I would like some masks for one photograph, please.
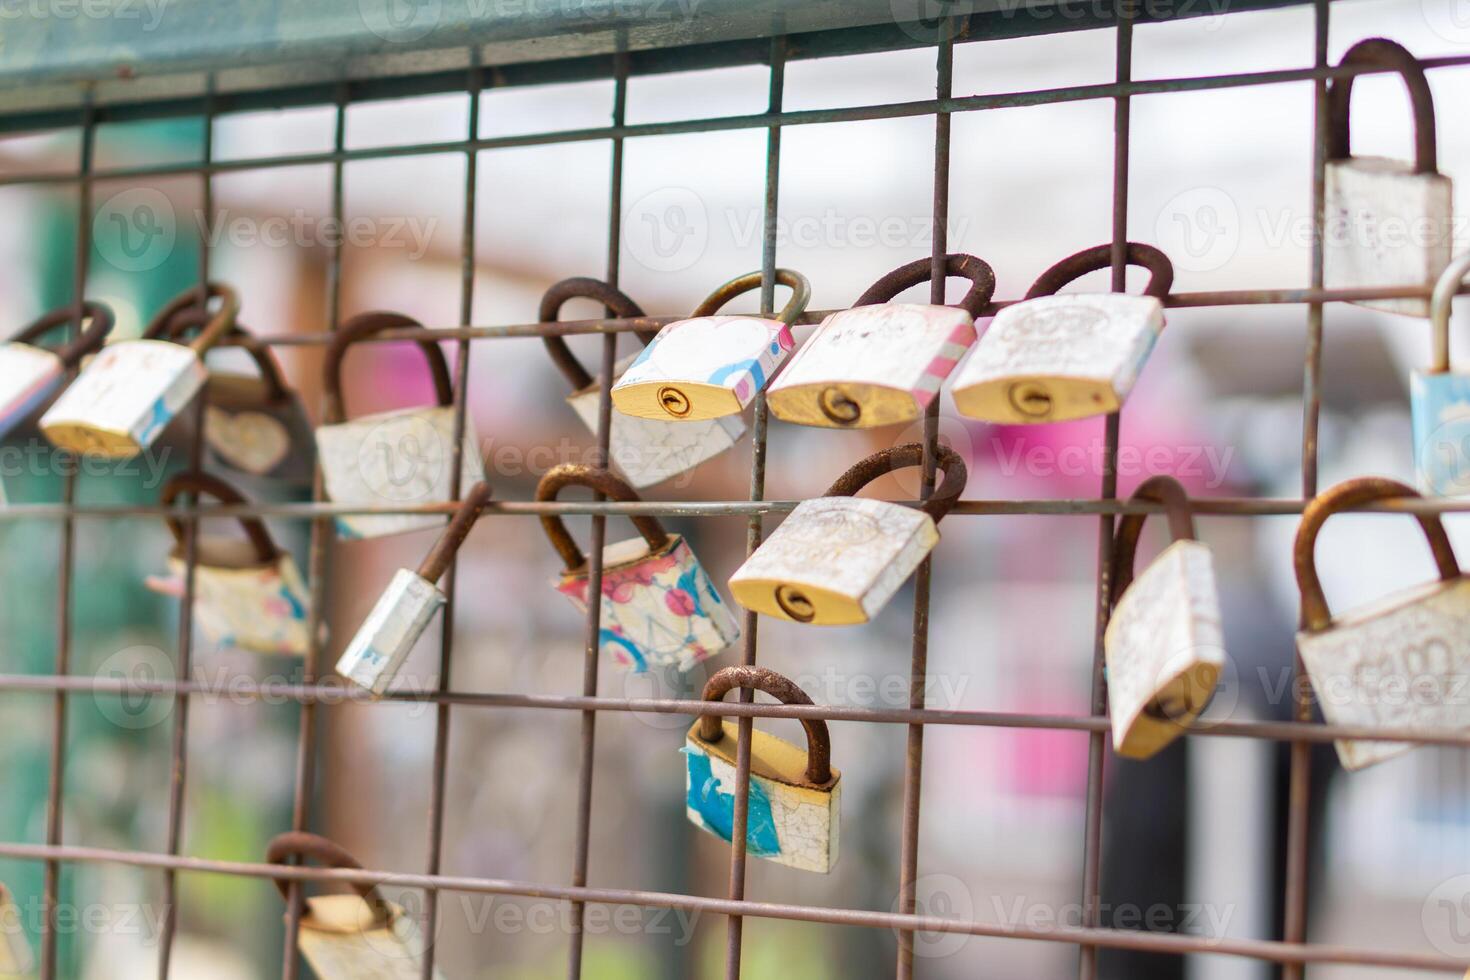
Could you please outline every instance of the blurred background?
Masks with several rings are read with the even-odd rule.
[[[1175,290],[1306,286],[1309,277],[1312,84],[1298,83],[1133,98],[1129,238],[1160,245],[1176,262]],[[1195,737],[1146,764],[1108,760],[1104,905],[1112,923],[1261,939],[1278,935],[1284,754],[1257,740]],[[1080,715],[1089,712],[1097,533],[1094,517],[951,517],[936,553],[927,701],[931,707]],[[1011,925],[1079,924],[1087,736],[1070,732],[931,726],[925,735],[920,911]],[[1122,416],[1121,494],[1161,471],[1202,495],[1299,496],[1305,307],[1176,309]],[[1470,955],[1455,877],[1470,871],[1470,774],[1464,751],[1423,748],[1346,779],[1321,752],[1309,936],[1313,941]],[[949,248],[986,258],[1010,299],[1060,257],[1110,239],[1113,103],[1096,100],[955,115]],[[782,134],[777,261],[810,277],[816,310],[846,306],[885,271],[931,253],[933,118],[790,127]],[[621,286],[651,314],[685,313],[721,281],[760,266],[766,133],[744,130],[629,139],[624,170]],[[572,712],[460,707],[452,712],[443,873],[565,884],[572,869],[580,717]],[[481,153],[477,189],[473,324],[530,324],[551,282],[606,272],[609,146],[572,142]],[[536,520],[495,515],[480,522],[461,557],[452,686],[467,692],[578,693],[583,617],[551,587],[559,562]],[[341,313],[396,309],[435,327],[457,324],[465,159],[452,153],[347,164]],[[605,712],[597,721],[591,884],[724,896],[729,846],[685,823],[682,717]],[[243,324],[269,335],[325,330],[331,237],[331,168],[316,165],[227,172],[214,179],[211,274],[241,290]],[[315,825],[371,867],[418,873],[426,863],[434,710],[420,705],[323,708]],[[183,853],[251,862],[290,820],[299,709],[289,704],[206,697],[192,706]],[[168,698],[71,697],[63,824],[67,843],[162,851],[175,707]],[[1327,309],[1320,485],[1367,473],[1412,480],[1407,377],[1430,356],[1424,323],[1336,304]],[[1296,518],[1200,520],[1220,577],[1230,664],[1209,717],[1285,718],[1297,600],[1289,554]],[[72,673],[167,677],[176,659],[177,603],[143,588],[144,576],[162,572],[171,541],[161,521],[133,518],[78,523]],[[841,862],[830,877],[750,862],[751,899],[882,910],[896,909],[905,728],[833,722],[833,758],[845,782]],[[197,177],[97,184],[87,296],[112,304],[125,337],[198,274],[201,196]],[[476,343],[469,406],[498,500],[525,500],[550,465],[584,461],[591,441],[539,339]],[[906,707],[912,610],[909,587],[868,627],[816,630],[763,620],[759,662],[797,679],[818,703]],[[1099,492],[1102,421],[1013,430],[961,419],[945,396],[941,434],[970,464],[969,498],[1086,498]],[[1312,10],[1296,8],[1141,25],[1134,34],[1135,79],[1303,67],[1313,62]],[[283,904],[268,881],[182,874],[176,976],[234,978],[278,973]],[[532,979],[565,973],[565,911],[559,903],[445,893],[435,941],[446,976]],[[62,930],[62,976],[153,976],[161,875],[92,863],[64,868],[62,901],[100,921]],[[78,201],[74,189],[0,188],[0,334],[71,298]],[[723,917],[592,909],[585,975],[600,978],[722,976]],[[1115,34],[1102,30],[963,45],[955,49],[955,94],[1014,92],[1112,81]],[[53,672],[58,524],[2,521],[4,673]],[[896,937],[878,930],[747,919],[746,976],[891,977]],[[1408,519],[1335,520],[1318,548],[1328,597],[1339,611],[1433,575]],[[792,62],[785,71],[787,110],[933,98],[933,50]],[[44,842],[51,698],[0,693],[0,837]],[[816,495],[861,455],[916,438],[920,429],[832,432],[771,422],[767,494],[779,500]],[[1331,60],[1363,36],[1389,36],[1423,57],[1465,54],[1470,21],[1442,0],[1356,0],[1332,5]],[[757,66],[633,78],[628,88],[629,123],[764,111],[768,70]],[[426,531],[331,548],[326,670],[398,567],[415,567],[434,537]],[[925,934],[917,947],[925,978],[1068,976],[1077,952],[1064,944]],[[485,91],[481,136],[606,125],[614,87],[598,82]],[[467,126],[464,94],[351,105],[348,147],[461,139]],[[331,149],[334,113],[326,107],[220,117],[213,152],[221,160]],[[419,357],[400,345],[369,345],[350,358],[348,394],[354,414],[429,401]],[[95,149],[99,167],[197,160],[201,126],[185,122],[103,125]],[[1373,75],[1355,86],[1354,151],[1404,157],[1412,144],[1406,98],[1397,79]],[[12,503],[57,501],[61,469],[30,427],[9,436],[0,477]],[[1470,161],[1470,69],[1433,71],[1442,171],[1458,179]],[[657,499],[744,499],[749,485],[750,441],[645,495]],[[152,502],[180,448],[133,467],[83,472],[79,503]],[[1266,967],[1225,956],[1104,962],[1109,977],[1265,978]],[[744,557],[743,519],[672,520],[720,586]],[[75,170],[77,131],[0,141],[0,173]],[[682,676],[630,675],[604,662],[598,690],[609,697],[691,696],[738,648]],[[222,650],[197,637],[196,677],[296,680],[300,662]],[[41,864],[0,860],[34,945],[42,885]],[[287,376],[320,421],[321,351],[278,347]],[[433,687],[440,639],[435,625],[412,656],[400,684]],[[276,520],[271,530],[305,567],[306,521]],[[129,219],[142,201],[161,219],[146,249]],[[1390,976],[1390,970],[1318,967],[1314,978]],[[260,481],[241,485],[257,499],[306,499]],[[582,338],[572,348],[593,367],[599,341]],[[799,740],[797,725],[763,721],[762,728]],[[884,494],[913,494],[913,480],[893,479]],[[568,305],[564,318],[598,315],[594,306]],[[414,910],[414,893],[385,889]],[[634,533],[614,520],[609,541]]]

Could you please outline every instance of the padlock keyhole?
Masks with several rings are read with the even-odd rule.
[[[1010,388],[1008,393],[1010,402],[1014,410],[1023,415],[1034,418],[1045,418],[1051,414],[1053,406],[1052,396],[1041,383],[1027,381],[1015,384]]]
[[[816,612],[814,605],[803,593],[789,586],[782,585],[775,590],[776,602],[783,612],[794,621],[805,623],[810,622],[815,618]]]
[[[666,386],[659,389],[657,393],[657,399],[661,408],[669,415],[677,418],[681,418],[688,415],[691,409],[691,405],[687,396],[677,388],[670,386]]]
[[[853,425],[861,418],[861,406],[840,388],[834,386],[823,389],[819,396],[819,408],[826,418],[838,425]]]

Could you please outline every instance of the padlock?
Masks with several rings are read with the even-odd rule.
[[[84,357],[100,349],[114,322],[112,310],[103,303],[84,302],[81,309],[88,325],[73,339],[53,351],[34,343],[49,333],[76,320],[76,307],[72,305],[51,311],[29,325],[8,341],[0,343],[0,436],[4,436],[34,412],[60,387],[67,372],[79,365]]]
[[[1168,293],[1173,277],[1172,265],[1162,252],[1147,244],[1127,243],[1127,263],[1147,268],[1152,276],[1143,296],[1116,293],[1073,293],[1054,295],[1060,287],[1086,274],[1111,265],[1112,246],[1103,245],[1074,254],[1048,269],[1033,285],[1023,300],[1000,310],[956,374],[952,394],[960,414],[996,423],[1043,423],[1083,418],[1119,411],[1164,325],[1162,300]]]
[[[700,304],[691,317],[665,325],[611,389],[612,402],[619,412],[639,418],[687,421],[711,419],[740,413],[765,386],[795,345],[789,327],[805,310],[811,290],[808,281],[797,272],[777,268],[774,281],[792,289],[791,298],[776,319],[715,313],[734,297],[761,287],[762,273],[751,273],[726,282]]]
[[[298,925],[298,948],[319,980],[421,980],[427,946],[421,929],[404,908],[383,898],[371,884],[353,884],[351,893],[307,896]],[[267,846],[266,863],[286,865],[289,858],[314,859],[327,868],[362,870],[362,865],[335,842],[312,833],[293,831],[276,835]],[[283,897],[290,899],[289,882],[279,877],[274,880]],[[432,975],[437,978],[442,976],[436,965]]]
[[[1324,285],[1331,290],[1434,283],[1449,261],[1453,242],[1452,181],[1437,172],[1435,119],[1432,96],[1424,71],[1412,54],[1395,42],[1377,37],[1359,42],[1345,53],[1341,65],[1365,65],[1392,69],[1403,77],[1410,97],[1415,127],[1415,163],[1376,157],[1352,157],[1350,138],[1350,100],[1355,76],[1336,78],[1329,83],[1327,98],[1325,193]],[[1388,312],[1423,317],[1429,312],[1426,298],[1359,300],[1358,304]]]
[[[34,968],[34,961],[31,949],[26,937],[22,914],[11,893],[4,884],[0,882],[0,977],[29,976]]]
[[[801,870],[828,874],[838,859],[841,798],[840,772],[830,767],[830,746],[826,722],[818,718],[802,718],[808,744],[806,750],[753,727],[751,731],[746,840],[747,854]],[[686,812],[691,823],[728,842],[733,839],[738,725],[711,712],[702,716],[688,731],[683,752],[686,758]],[[720,670],[706,682],[702,700],[715,703],[735,688],[763,691],[786,704],[811,705],[812,701],[793,681],[769,669],[752,666],[734,666]]]
[[[900,291],[931,279],[931,259],[922,259],[893,270],[862,295],[852,309],[830,314],[769,387],[767,398],[771,414],[787,422],[831,428],[869,428],[917,420],[938,394],[941,385],[976,339],[974,320],[994,295],[995,273],[985,261],[964,253],[944,256],[947,275],[968,278],[973,284],[958,306],[948,306],[890,302]]]
[[[201,389],[207,377],[202,355],[230,331],[240,304],[233,288],[210,283],[207,295],[220,298],[220,305],[206,326],[189,345],[146,339],[122,340],[106,345],[42,416],[41,430],[54,445],[77,453],[112,458],[129,458],[147,449],[175,416]],[[174,298],[158,316],[168,319],[177,311],[209,300],[197,287]]]
[[[291,553],[277,548],[263,522],[257,518],[240,518],[245,538],[197,535],[194,581],[194,616],[204,634],[212,643],[260,653],[305,656],[308,646],[309,594]],[[162,506],[171,506],[180,494],[208,495],[227,505],[247,504],[247,500],[235,487],[209,474],[193,471],[176,474],[164,486],[159,497]],[[179,520],[170,516],[166,520],[176,544],[168,559],[169,576],[150,577],[146,584],[155,591],[183,599],[186,573],[184,528]]]
[[[254,375],[210,369],[204,392],[205,400],[203,438],[212,458],[223,467],[248,476],[263,477],[296,485],[310,484],[316,467],[311,425],[298,394],[287,386],[275,356],[238,321],[218,346],[239,346],[253,359],[258,373]],[[175,311],[170,318],[156,317],[143,334],[148,339],[176,340],[188,331],[205,326],[206,316],[197,305]]]
[[[968,479],[964,462],[952,449],[940,447],[936,463],[945,476],[936,491],[920,508],[854,496],[861,488],[894,469],[923,465],[923,447],[915,443],[876,453],[851,467],[819,498],[802,501],[728,580],[734,599],[748,610],[797,622],[824,625],[864,624],[876,615],[939,541],[937,522],[955,505]]]
[[[1430,313],[1434,356],[1430,370],[1412,372],[1410,386],[1415,468],[1421,492],[1443,496],[1463,496],[1470,493],[1470,375],[1451,371],[1449,325],[1453,298],[1470,270],[1470,253],[1456,259],[1442,274],[1433,291]]]
[[[415,644],[446,599],[437,584],[491,496],[490,486],[482,481],[471,488],[448,525],[417,570],[399,569],[338,661],[336,667],[337,673],[376,696],[384,694]]]
[[[1306,508],[1294,542],[1295,571],[1301,594],[1304,627],[1297,635],[1297,646],[1326,720],[1331,724],[1425,731],[1463,731],[1470,723],[1470,704],[1464,696],[1463,681],[1470,669],[1470,581],[1463,577],[1440,518],[1432,514],[1415,515],[1428,541],[1440,577],[1438,582],[1406,590],[1336,620],[1329,611],[1315,565],[1315,542],[1321,526],[1335,512],[1390,498],[1420,498],[1409,486],[1382,478],[1361,478],[1340,483],[1314,498]],[[1353,771],[1399,755],[1413,747],[1409,742],[1339,739],[1335,743],[1343,767]]]
[[[436,342],[425,340],[416,342],[428,361],[438,400],[437,407],[400,409],[348,421],[342,387],[341,362],[353,343],[388,329],[422,327],[415,319],[396,313],[370,312],[352,318],[338,329],[325,359],[326,422],[316,430],[316,443],[327,496],[336,503],[360,506],[420,505],[451,502],[452,451],[455,415],[452,386],[446,361]],[[443,514],[346,514],[337,516],[338,531],[347,538],[370,538],[441,526],[447,521]],[[472,420],[466,412],[462,444],[460,485],[465,488],[486,479]]]
[[[646,488],[687,471],[733,446],[745,432],[745,422],[740,414],[693,422],[678,422],[634,417],[615,410],[611,415],[609,456],[614,470],[636,488]],[[540,302],[540,322],[554,323],[564,303],[573,298],[595,299],[620,318],[638,318],[644,316],[643,310],[623,293],[605,282],[581,276],[560,281],[551,287]],[[599,420],[600,387],[572,354],[562,336],[549,335],[543,338],[551,357],[574,391],[566,400],[589,430],[596,432]],[[614,374],[620,376],[635,359],[636,354],[616,365]],[[645,345],[655,338],[653,331],[638,331],[636,335]]]
[[[655,517],[639,515],[630,518],[641,536],[607,545],[603,551],[599,647],[617,663],[640,674],[650,668],[673,667],[684,672],[732,644],[741,635],[734,616],[682,536],[666,533]],[[541,523],[565,567],[553,586],[585,611],[588,599],[589,573],[587,560],[557,515],[542,514]],[[563,463],[546,472],[537,486],[536,500],[553,501],[564,487],[575,485],[591,488],[616,501],[638,501],[635,491],[608,471]]]
[[[1131,759],[1148,759],[1173,741],[1202,711],[1213,694],[1225,660],[1220,610],[1210,549],[1196,538],[1188,497],[1183,487],[1171,477],[1156,476],[1143,483],[1130,499],[1164,504],[1173,541],[1135,580],[1134,571],[1137,544],[1146,514],[1124,515],[1116,531],[1112,564],[1113,608],[1104,636],[1108,699],[1115,753]]]

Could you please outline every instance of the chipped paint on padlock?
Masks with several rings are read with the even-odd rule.
[[[1430,315],[1434,354],[1430,369],[1412,371],[1410,385],[1412,427],[1415,469],[1421,492],[1443,496],[1470,496],[1470,375],[1453,371],[1450,362],[1449,324],[1453,297],[1470,271],[1470,253],[1460,257],[1445,270],[1436,284],[1431,301]]]
[[[218,346],[229,344],[245,351],[257,367],[254,375],[209,368],[204,393],[204,441],[212,457],[224,467],[249,476],[266,477],[299,485],[310,484],[315,470],[315,446],[310,422],[298,394],[287,385],[279,364],[267,346],[258,341],[246,326],[236,322]],[[176,340],[189,331],[203,327],[207,319],[198,306],[176,310],[170,317],[156,316],[144,333],[145,339]]]
[[[731,299],[762,286],[761,272],[744,275],[721,286],[701,303],[690,318],[665,325],[612,388],[613,405],[623,414],[648,419],[691,421],[715,419],[740,413],[768,383],[795,345],[789,327],[805,310],[811,290],[807,279],[792,270],[776,269],[775,281],[792,289],[792,297],[776,319],[749,316],[713,315]]]
[[[319,980],[421,980],[428,941],[419,926],[403,907],[382,897],[374,886],[353,884],[353,893],[307,896],[299,923],[298,942],[301,953]],[[266,863],[284,865],[289,857],[314,858],[326,867],[360,870],[363,866],[337,844],[325,838],[304,832],[289,832],[278,835],[267,846]],[[283,898],[290,898],[286,879],[275,879]],[[431,976],[443,978],[436,965]]]
[[[599,648],[617,663],[639,673],[652,668],[673,667],[683,672],[725,649],[741,636],[735,617],[681,535],[666,533],[656,518],[641,515],[631,518],[641,536],[607,545],[603,551]],[[563,571],[552,585],[581,609],[586,610],[590,580],[586,558],[571,537],[559,515],[542,515],[542,525],[563,563]],[[629,486],[606,470],[564,463],[547,472],[537,486],[537,501],[552,501],[565,486],[580,485],[597,491],[614,500],[635,501],[639,499]]]
[[[971,255],[951,254],[944,257],[947,275],[969,278],[973,285],[958,306],[890,302],[901,291],[931,279],[932,261],[926,258],[907,264],[886,275],[861,296],[853,308],[828,315],[770,386],[767,397],[771,414],[787,422],[829,428],[867,428],[912,421],[920,417],[976,337],[974,319],[991,299],[996,281],[990,265]]]
[[[52,311],[33,322],[8,341],[0,343],[0,436],[4,436],[42,406],[59,388],[67,372],[101,347],[114,322],[110,308],[100,303],[84,302],[81,310],[88,324],[75,338],[52,351],[35,343],[52,331],[72,323],[77,319],[77,310],[74,304]]]
[[[12,894],[4,884],[0,882],[0,976],[8,977],[13,976],[17,977],[30,975],[35,966],[33,954],[25,933],[23,915]]]
[[[221,304],[203,331],[187,345],[148,339],[119,340],[104,346],[41,418],[41,430],[53,444],[76,453],[113,458],[129,458],[147,449],[204,385],[207,375],[202,355],[229,332],[239,308],[239,299],[232,288],[212,282],[205,291],[193,288],[174,298],[159,315],[168,318],[176,311],[218,298]]]
[[[309,593],[292,555],[276,546],[264,524],[257,518],[241,518],[240,523],[247,535],[244,539],[199,535],[195,568],[194,616],[202,632],[212,643],[257,653],[305,656],[308,647]],[[170,507],[181,494],[208,495],[225,504],[245,504],[249,501],[235,488],[213,476],[198,472],[183,472],[171,478],[160,493],[160,504]],[[185,538],[183,525],[172,516],[165,519],[176,544],[168,559],[169,575],[148,577],[144,583],[153,591],[183,599],[186,570],[183,553]]]
[[[800,870],[828,874],[838,859],[841,803],[841,773],[830,766],[830,746],[826,723],[819,719],[802,719],[809,745],[804,749],[752,727],[746,837],[748,854]],[[706,714],[689,729],[684,746],[686,813],[690,822],[723,840],[732,840],[738,726],[713,714]],[[786,704],[812,704],[810,698],[791,680],[766,668],[741,666],[722,669],[709,679],[702,694],[703,701],[720,701],[731,689],[742,688],[766,692]]]
[[[399,569],[337,662],[336,669],[339,674],[376,697],[384,694],[398,673],[413,647],[438,611],[448,601],[437,585],[491,496],[489,485],[482,481],[471,488],[448,525],[417,570]]]
[[[1378,500],[1419,497],[1409,486],[1382,478],[1360,478],[1335,485],[1312,500],[1305,509],[1294,543],[1294,563],[1302,600],[1304,628],[1297,634],[1297,645],[1325,719],[1334,725],[1437,732],[1462,731],[1470,726],[1470,704],[1464,696],[1463,681],[1470,669],[1470,580],[1462,576],[1444,527],[1436,514],[1415,515],[1430,545],[1440,580],[1408,589],[1339,618],[1331,616],[1315,566],[1315,543],[1322,525],[1332,514]],[[1353,771],[1400,755],[1415,747],[1412,742],[1340,739],[1334,742],[1343,767]]]
[[[1437,137],[1432,94],[1421,64],[1407,50],[1393,41],[1375,37],[1357,43],[1345,53],[1340,64],[1382,67],[1396,72],[1404,79],[1412,105],[1415,134],[1415,159],[1413,163],[1379,157],[1352,157],[1350,141],[1350,99],[1356,75],[1332,79],[1328,87],[1327,104],[1323,263],[1326,289],[1354,289],[1434,283],[1450,260],[1453,243],[1453,195],[1451,179],[1437,172]],[[1358,305],[1398,314],[1423,317],[1428,314],[1428,301],[1423,298],[1359,300]]]
[[[342,380],[342,361],[353,344],[387,329],[423,327],[416,320],[398,313],[370,312],[353,317],[337,330],[324,362],[326,420],[314,435],[327,496],[336,503],[367,507],[414,505],[450,502],[455,416],[452,387],[447,364],[437,343],[425,339],[416,343],[427,359],[437,398],[437,407],[399,409],[354,419],[347,416]],[[443,514],[343,514],[336,519],[340,535],[355,539],[377,537],[443,526],[447,519]],[[470,486],[486,479],[472,418],[466,414],[460,456],[460,486]]]
[[[1115,753],[1131,759],[1148,759],[1181,735],[1210,701],[1225,661],[1220,610],[1210,549],[1196,539],[1189,501],[1182,485],[1168,476],[1157,476],[1143,483],[1130,499],[1162,503],[1166,507],[1172,542],[1136,579],[1133,574],[1138,539],[1146,514],[1127,514],[1118,525],[1113,552],[1112,587],[1115,599],[1104,637],[1109,712]]]
[[[738,414],[696,422],[638,418],[615,411],[611,414],[609,456],[613,469],[640,490],[685,472],[732,447],[746,431],[743,417]],[[554,284],[542,298],[539,321],[547,324],[556,320],[564,303],[573,298],[595,299],[619,318],[633,319],[645,316],[641,307],[623,293],[605,282],[587,277],[574,277]],[[549,335],[543,338],[552,359],[574,390],[566,400],[590,432],[598,431],[601,386],[572,355],[564,337]],[[614,376],[620,378],[639,355],[632,355],[615,365]],[[645,345],[656,337],[652,331],[637,331],[637,336]]]
[[[1172,284],[1172,265],[1164,254],[1152,246],[1129,242],[1126,253],[1129,264],[1144,266],[1152,275],[1144,296],[1115,293],[1073,293],[1054,295],[1060,287],[1081,276],[1111,266],[1112,247],[1106,244],[1069,256],[1045,272],[1029,290],[1024,300],[1000,310],[954,377],[952,396],[960,414],[997,423],[1038,423],[1063,421],[1116,412],[1127,398],[1164,325],[1162,300]]]
[[[863,486],[893,469],[923,465],[923,449],[915,443],[871,455],[848,470],[819,498],[802,501],[731,577],[728,584],[737,603],[752,611],[798,622],[826,625],[851,625],[872,620],[940,539],[936,525],[963,492],[967,476],[963,460],[949,448],[941,448],[937,462],[945,477],[933,496],[919,508],[854,496]]]

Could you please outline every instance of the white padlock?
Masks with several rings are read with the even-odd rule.
[[[337,503],[366,507],[384,507],[451,502],[452,467],[455,420],[452,385],[443,353],[434,341],[418,341],[433,378],[438,403],[436,407],[401,409],[348,420],[342,385],[342,362],[351,345],[384,330],[423,327],[416,320],[398,313],[372,312],[358,315],[339,327],[325,357],[326,421],[316,430],[316,443],[327,497]],[[339,532],[346,538],[370,538],[442,526],[447,519],[438,513],[374,514],[342,514],[336,519]],[[466,413],[460,460],[460,486],[467,487],[486,478],[472,419]]]
[[[1103,245],[1069,256],[1046,271],[1033,285],[1023,300],[1000,310],[956,374],[952,392],[957,411],[966,416],[1004,424],[1058,422],[1119,411],[1164,326],[1162,301],[1173,282],[1172,265],[1163,253],[1150,245],[1127,243],[1126,262],[1147,268],[1152,276],[1143,296],[1116,293],[1073,293],[1054,295],[1062,286],[1086,274],[1112,265],[1112,245]]]
[[[731,577],[728,584],[736,601],[751,611],[803,623],[845,625],[869,622],[938,543],[937,522],[953,507],[966,485],[967,471],[963,460],[948,447],[941,447],[936,462],[944,481],[920,508],[854,496],[863,486],[894,469],[923,465],[923,448],[918,444],[908,444],[867,457],[844,473],[821,498],[803,500]]]
[[[638,418],[615,410],[610,417],[609,456],[612,468],[636,488],[644,489],[687,471],[732,447],[746,431],[743,417],[738,414],[694,422]],[[596,299],[617,318],[632,319],[644,317],[644,312],[632,299],[606,282],[586,277],[574,277],[554,284],[542,298],[539,315],[543,325],[555,322],[563,305],[572,298]],[[595,434],[599,425],[600,386],[572,354],[563,336],[549,334],[543,340],[555,364],[574,390],[566,400],[586,427]],[[637,355],[632,356],[616,365],[614,375],[620,377]],[[656,337],[653,331],[637,331],[636,336],[646,345]]]
[[[762,287],[762,273],[750,273],[725,283],[699,305],[690,318],[666,324],[616,383],[611,394],[614,407],[626,415],[649,419],[688,421],[707,420],[740,413],[765,387],[795,345],[789,328],[806,308],[811,288],[806,278],[789,269],[776,269],[774,281],[791,289],[792,296],[777,318],[714,314],[734,297]]]
[[[0,343],[0,436],[4,436],[39,408],[61,385],[68,371],[80,365],[83,358],[101,348],[114,322],[112,310],[103,303],[83,302],[81,312],[87,324],[76,337],[54,350],[35,343],[54,330],[74,322],[77,317],[76,306],[70,306],[51,311],[29,325],[8,341]]]
[[[931,279],[932,260],[917,260],[889,273],[860,297],[852,309],[831,313],[790,360],[767,391],[770,413],[786,422],[829,428],[868,428],[917,420],[938,395],[940,387],[976,339],[974,319],[990,301],[995,287],[994,272],[986,262],[968,254],[944,255],[946,274],[971,279],[972,287],[957,306],[891,302],[901,291]]]
[[[1325,719],[1335,725],[1423,731],[1459,732],[1470,728],[1470,705],[1463,688],[1470,665],[1470,579],[1463,577],[1442,523],[1436,514],[1415,515],[1430,545],[1440,581],[1406,590],[1335,620],[1327,604],[1315,564],[1315,543],[1322,524],[1334,513],[1384,499],[1420,497],[1410,486],[1382,478],[1362,478],[1343,482],[1318,495],[1306,506],[1294,545],[1295,571],[1301,594],[1304,627],[1297,635],[1297,645]],[[1334,742],[1343,767],[1353,771],[1401,755],[1414,747],[1414,742],[1341,739]]]
[[[1137,544],[1146,514],[1127,514],[1119,523],[1115,537],[1112,566],[1113,609],[1104,635],[1109,711],[1115,753],[1126,758],[1148,759],[1177,738],[1208,704],[1225,663],[1220,609],[1210,549],[1195,537],[1192,513],[1185,489],[1172,477],[1156,476],[1142,483],[1130,500],[1163,503],[1173,541],[1136,579],[1133,575]]]
[[[417,570],[399,569],[338,661],[336,667],[338,673],[376,697],[385,693],[417,641],[447,599],[436,583],[441,578],[491,496],[489,485],[482,481],[471,488],[448,525]]]
[[[1415,132],[1415,162],[1411,163],[1379,157],[1353,157],[1350,145],[1350,101],[1355,75],[1332,79],[1328,88],[1324,215],[1324,285],[1330,289],[1358,289],[1383,286],[1407,286],[1434,283],[1450,260],[1454,235],[1451,179],[1437,172],[1437,146],[1432,95],[1422,67],[1408,50],[1388,39],[1371,38],[1357,43],[1343,55],[1342,66],[1372,66],[1392,69],[1403,77],[1411,100]],[[1399,314],[1423,317],[1430,311],[1426,297],[1359,300],[1359,305]]]
[[[298,934],[299,950],[319,980],[421,980],[427,944],[418,923],[400,906],[383,898],[374,886],[354,883],[352,893],[310,896],[305,899]],[[266,863],[284,865],[294,856],[303,865],[310,857],[328,868],[362,870],[362,865],[345,850],[327,838],[304,832],[285,832],[268,842]],[[275,882],[283,897],[289,898],[289,881],[278,877]],[[437,979],[442,976],[436,965],[431,975]]]
[[[207,288],[208,298],[219,299],[218,309],[202,332],[187,345],[147,339],[120,340],[104,346],[40,419],[41,430],[54,445],[76,453],[112,458],[130,458],[147,449],[204,385],[207,375],[202,355],[230,331],[240,306],[237,294],[228,286],[212,282]],[[175,312],[201,303],[201,291],[196,288],[179,295],[158,316],[166,319]]]

